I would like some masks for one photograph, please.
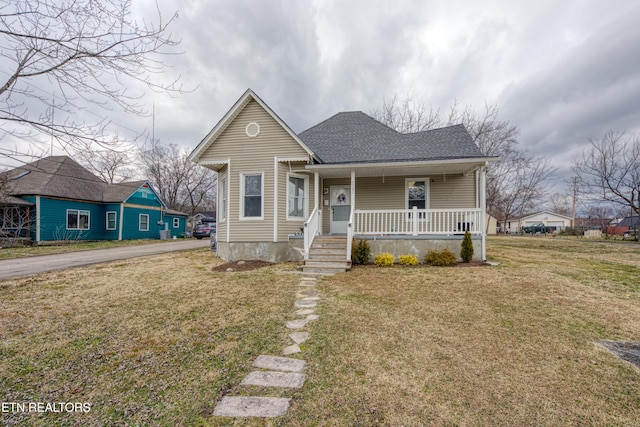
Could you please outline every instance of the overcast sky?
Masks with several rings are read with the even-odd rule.
[[[544,1],[366,0],[268,1],[158,0],[165,18],[177,11],[180,15],[172,27],[175,38],[181,39],[181,55],[166,57],[166,62],[172,66],[165,79],[180,73],[182,84],[194,91],[175,97],[150,93],[144,98],[148,104],[155,103],[155,136],[163,141],[194,148],[248,87],[253,89],[294,131],[300,132],[338,112],[356,110],[368,113],[382,104],[384,98],[412,96],[416,100],[446,110],[456,98],[459,104],[482,108],[486,102],[500,105],[500,117],[521,128],[520,145],[535,153],[553,156],[556,167],[568,167],[590,138],[600,138],[608,129],[640,131],[640,4],[634,0],[595,1],[583,0]],[[114,113],[113,121],[124,129],[151,129],[151,119]],[[155,6],[155,0],[133,0],[135,14],[149,17]]]

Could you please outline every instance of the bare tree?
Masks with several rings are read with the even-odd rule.
[[[120,137],[109,130],[110,120],[103,114],[93,122],[78,121],[77,114],[89,106],[109,111],[115,106],[127,113],[144,114],[139,94],[131,94],[127,88],[129,82],[140,82],[153,90],[175,92],[181,91],[176,82],[160,83],[151,77],[164,71],[164,64],[160,56],[165,48],[177,45],[167,30],[177,15],[173,15],[168,21],[164,21],[158,7],[155,24],[148,16],[143,22],[136,22],[131,15],[131,0],[0,0],[0,53],[6,73],[5,82],[0,81],[0,136],[11,135],[34,142],[43,134],[55,139],[65,149],[79,150],[93,143],[112,148],[120,142]]]
[[[164,145],[157,141],[149,144],[142,150],[141,159],[146,176],[158,190],[161,196],[170,208],[185,211],[192,214],[201,209],[209,209],[215,207],[215,201],[217,185],[217,173],[189,161],[187,150],[181,150],[176,144]]]
[[[456,100],[449,109],[446,119],[441,118],[440,110],[415,101],[409,97],[400,102],[396,96],[389,100],[384,100],[382,108],[372,111],[372,116],[386,125],[403,133],[423,131],[455,124],[463,124],[482,153],[487,156],[499,156],[502,160],[487,167],[487,211],[493,216],[504,221],[518,214],[522,214],[534,207],[534,203],[540,200],[546,188],[546,182],[553,177],[555,171],[546,159],[530,155],[518,149],[519,128],[507,121],[499,120],[499,109],[497,104],[485,104],[484,108],[479,114],[470,105],[462,109]]]
[[[129,181],[135,178],[137,173],[132,163],[134,163],[129,151],[122,151],[110,149],[94,150],[88,149],[77,152],[76,157],[79,162],[103,181],[111,184]]]
[[[558,214],[570,217],[572,216],[573,199],[570,194],[556,192],[549,197],[547,201],[551,211]]]
[[[599,140],[590,140],[590,146],[583,153],[580,159],[575,162],[573,169],[577,177],[582,194],[592,199],[611,202],[623,208],[630,214],[640,215],[640,141],[637,135],[632,135],[621,132],[615,132],[610,130]]]

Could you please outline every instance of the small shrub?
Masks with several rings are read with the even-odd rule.
[[[414,266],[418,265],[418,257],[412,254],[407,254],[409,255],[401,255],[399,258],[399,263],[404,266]]]
[[[395,258],[392,254],[384,252],[386,253],[377,254],[373,263],[377,266],[391,266],[395,263]]]
[[[361,240],[356,243],[352,245],[352,264],[357,265],[364,265],[369,263],[371,251],[369,243],[365,240]]]
[[[442,249],[444,250],[439,251],[433,250],[429,250],[425,257],[425,262],[430,265],[435,266],[452,266],[456,265],[457,261],[455,254],[447,248]]]
[[[460,254],[462,261],[466,263],[470,262],[473,258],[474,253],[474,249],[471,235],[469,231],[470,230],[466,230],[461,244],[461,250]]]

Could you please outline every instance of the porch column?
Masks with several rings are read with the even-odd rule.
[[[320,193],[319,174],[316,170],[314,173],[314,202],[315,208],[318,212],[318,218],[320,226],[319,229],[320,234],[322,235],[322,204],[320,200],[319,201]]]
[[[486,262],[486,236],[487,232],[486,215],[486,165],[480,168],[479,192],[480,210],[480,221],[482,225],[481,240],[481,260]]]
[[[351,182],[350,186],[351,198],[351,211],[352,213],[355,209],[355,171],[353,168],[351,171]]]

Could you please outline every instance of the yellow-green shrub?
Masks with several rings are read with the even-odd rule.
[[[433,250],[429,250],[425,257],[425,262],[430,265],[437,266],[451,266],[456,265],[457,261],[455,254],[448,249],[449,248],[445,248],[440,251]]]
[[[376,256],[374,260],[374,264],[377,266],[392,266],[395,261],[395,257],[391,254],[386,252],[376,255]]]
[[[412,254],[407,254],[409,255],[401,255],[399,258],[399,263],[404,266],[414,266],[418,265],[418,260],[417,256]]]

